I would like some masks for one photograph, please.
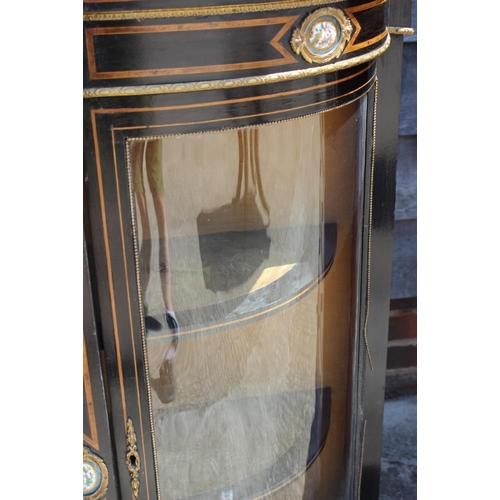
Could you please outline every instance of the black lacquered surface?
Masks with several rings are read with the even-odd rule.
[[[126,18],[109,20],[97,10],[93,13],[101,20],[89,20],[84,23],[84,88],[112,87],[241,79],[278,73],[313,69],[322,66],[317,63],[311,64],[293,50],[291,43],[292,36],[309,14],[327,5],[286,7],[286,2],[274,4],[280,7],[269,11],[271,4],[262,3],[233,5],[234,12],[222,15],[216,10],[196,13],[196,9],[183,17],[183,11],[170,4],[158,4],[157,17],[150,19],[144,14],[155,9],[152,2],[143,2],[135,13],[135,4],[125,5],[105,4],[118,16],[121,12]],[[382,47],[387,41],[386,19],[387,7],[385,0],[377,0],[373,2],[340,2],[334,6],[343,12],[352,26],[352,36],[340,57],[333,62],[345,62],[373,52]],[[250,6],[266,6],[265,11],[244,12]],[[93,4],[101,10],[104,4]],[[133,13],[126,17],[128,11]]]
[[[355,369],[357,305],[358,220],[361,204],[359,186],[363,174],[364,112],[355,102],[374,87],[375,61],[360,62],[340,71],[251,84],[246,78],[313,68],[289,47],[290,34],[315,7],[302,6],[267,12],[256,10],[246,12],[166,17],[148,19],[86,20],[84,27],[86,89],[122,88],[114,97],[85,98],[85,175],[93,243],[94,279],[102,321],[102,338],[107,364],[117,455],[117,469],[122,491],[130,491],[130,473],[123,459],[127,452],[126,419],[134,421],[141,461],[139,498],[154,498],[163,488],[162,498],[209,498],[230,498],[245,493],[254,498],[272,494],[280,498],[331,498],[350,498],[353,490],[347,479],[356,473],[348,448],[361,443],[347,439],[351,430],[359,435],[359,422],[352,412],[349,368]],[[309,245],[318,240],[321,251],[316,274],[307,280],[297,266],[260,288],[213,303],[197,304],[178,309],[179,330],[173,333],[159,311],[153,312],[162,325],[160,330],[146,331],[138,275],[141,230],[127,150],[131,140],[169,140],[179,134],[221,133],[225,130],[274,124],[348,105],[345,112],[340,108],[337,119],[323,121],[324,146],[330,159],[341,150],[345,151],[339,166],[329,166],[338,178],[324,192],[325,213],[346,215],[342,225],[335,217],[312,223]],[[171,470],[190,456],[189,447],[170,426],[176,423],[176,413],[191,412],[185,419],[195,429],[204,428],[197,419],[202,411],[237,411],[247,405],[254,411],[254,400],[265,408],[292,409],[284,423],[297,407],[307,408],[312,427],[265,466],[247,469],[248,464],[234,470],[251,472],[243,477],[222,478],[235,465],[236,449],[228,457],[212,452],[215,462],[197,478],[185,478],[172,486]],[[284,316],[314,300],[321,289],[330,299],[314,309],[316,320],[297,319],[304,332],[314,324],[319,355],[309,363],[296,352],[293,366],[318,370],[312,378],[296,375],[308,387],[284,386],[270,395],[249,391],[223,374],[239,377],[246,364],[223,354],[232,341],[251,338],[250,330],[263,320],[262,331],[279,332]],[[339,6],[359,25],[340,62],[370,53],[386,43],[386,2],[340,2]],[[196,244],[206,265],[217,271],[203,278],[203,286],[216,295],[233,287],[234,275],[227,276],[210,257],[218,253],[222,262],[228,260],[220,246],[226,236],[198,233]],[[168,403],[157,398],[155,384],[164,349],[178,336],[177,394]],[[167,8],[163,2],[83,2],[86,14]],[[274,248],[266,241],[287,236],[284,227],[282,233],[262,232],[263,260],[269,260]],[[201,91],[192,83],[219,81],[241,79],[233,87]],[[205,355],[193,364],[180,352],[183,345],[202,346]],[[168,85],[153,95],[140,95],[139,87],[149,84]],[[179,450],[161,463],[157,454],[175,442]],[[204,459],[211,456],[210,450],[231,449],[205,443]],[[223,399],[235,386],[242,393],[229,402]],[[271,341],[261,347],[264,358],[272,356]],[[235,245],[235,251],[250,244],[246,234]],[[210,487],[202,483],[211,473],[218,480]],[[250,297],[252,304],[234,315],[234,311]],[[203,3],[203,7],[231,5],[224,1]],[[191,7],[177,2],[169,2],[168,9]],[[343,277],[336,292],[334,282],[340,271]],[[219,371],[228,358],[235,366]],[[207,205],[200,213],[211,214],[214,207]],[[183,244],[171,256],[180,259]],[[187,166],[180,160],[173,168],[181,170]],[[181,240],[170,236],[173,250]],[[226,420],[229,426],[239,421],[237,417]],[[207,167],[218,171],[217,161]],[[246,277],[245,265],[237,272]],[[323,237],[314,236],[324,226]],[[177,91],[168,84],[182,84]],[[260,374],[259,368],[247,373]]]
[[[362,135],[363,110],[356,102],[349,107],[255,128],[260,137],[258,151],[264,196],[259,205],[269,245],[245,295],[240,283],[226,280],[201,279],[199,292],[189,284],[194,269],[178,265],[192,251],[202,253],[205,246],[209,255],[201,258],[216,267],[209,254],[217,244],[216,233],[207,229],[207,221],[215,212],[218,202],[196,202],[226,190],[229,204],[238,183],[238,152],[234,149],[234,160],[223,166],[238,134],[233,130],[211,134],[152,136],[141,125],[141,119],[176,119],[161,109],[154,113],[146,107],[96,109],[90,113],[90,130],[98,148],[89,151],[88,188],[94,203],[94,230],[103,252],[96,256],[103,302],[103,335],[109,362],[118,370],[110,382],[117,426],[121,415],[129,415],[136,424],[145,467],[140,476],[150,493],[159,485],[162,497],[189,498],[212,491],[237,491],[249,479],[250,495],[268,495],[277,488],[279,495],[300,495],[306,488],[322,496],[333,487],[339,499],[344,488],[342,475],[347,403],[347,347],[354,324],[350,318],[355,256],[354,242],[356,182],[360,167],[357,142]],[[160,304],[150,290],[142,290],[151,315],[162,323],[160,330],[144,330],[136,279],[143,224],[131,186],[135,186],[128,152],[133,142],[142,140],[163,141],[164,177],[169,246],[186,245],[181,253],[172,251],[172,308],[178,312],[179,330],[169,329],[162,317]],[[196,479],[176,475],[177,484],[166,471],[181,466],[183,458],[192,464],[194,443],[175,435],[176,417],[182,414],[184,424],[209,433],[199,437],[201,468],[206,471]],[[260,468],[258,454],[249,453],[249,444],[262,438],[251,419],[259,419],[262,433],[280,429],[276,450],[269,448],[268,467]],[[325,431],[310,427],[315,420],[318,389],[321,402],[326,390],[337,410],[330,414],[330,445],[323,439],[313,446]],[[209,427],[228,411],[233,415],[226,424],[240,426],[244,434],[223,445],[215,438],[221,430]],[[324,466],[336,471],[326,483],[303,474],[311,468],[325,445],[336,458],[313,466],[319,471]],[[209,102],[185,106],[210,113],[229,110],[226,103]],[[254,414],[246,424],[239,420],[252,400],[262,401],[262,415]],[[149,376],[131,386],[126,382],[129,377],[137,378],[146,368],[140,352],[146,340]],[[193,131],[193,125],[174,124],[168,128],[159,123],[160,131]],[[173,365],[166,373],[161,369],[175,339]],[[254,239],[251,232],[241,247],[236,240],[234,250],[246,252]],[[165,375],[173,372],[173,391],[166,395]],[[209,476],[206,461],[212,456],[218,474]],[[302,407],[310,424],[300,423],[295,412]],[[223,460],[225,450],[237,460],[229,467]],[[337,368],[323,373],[320,367],[326,362]],[[153,418],[154,438],[147,424],[150,414]],[[192,225],[194,232],[179,233],[180,228]],[[122,483],[128,479],[127,471],[121,468]],[[335,144],[343,154],[335,161]],[[284,453],[292,453],[283,463],[278,458]],[[334,310],[322,304],[333,299]],[[126,451],[126,443],[116,443],[117,448]],[[200,233],[193,247],[188,241]],[[162,267],[152,263],[152,274]],[[157,452],[157,460],[152,456],[153,442]],[[105,221],[101,235],[95,230]],[[197,148],[204,153],[195,161]],[[221,126],[215,119],[208,126]],[[261,482],[250,480],[256,473]],[[230,225],[243,222],[236,217]],[[155,221],[151,204],[150,221]],[[284,347],[288,355],[278,354]],[[156,485],[155,465],[159,471]],[[229,111],[242,112],[237,106]],[[133,227],[138,231],[135,243]]]

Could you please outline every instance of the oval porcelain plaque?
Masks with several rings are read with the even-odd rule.
[[[296,29],[293,33],[291,43],[292,48],[294,52],[301,55],[307,62],[314,63],[324,63],[340,56],[351,36],[353,28],[349,20],[346,16],[340,9],[330,8],[323,8],[314,12],[305,19],[300,29]]]

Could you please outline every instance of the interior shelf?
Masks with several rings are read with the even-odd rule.
[[[330,223],[323,226],[309,226],[300,229],[304,241],[303,256],[315,255],[315,261],[311,262],[304,257],[297,262],[295,258],[287,259],[286,252],[278,265],[266,267],[266,259],[262,259],[260,245],[266,248],[266,237],[271,241],[278,237],[283,241],[290,241],[297,228],[268,229],[263,232],[219,233],[199,236],[199,245],[209,250],[215,240],[214,248],[221,248],[220,241],[226,241],[225,249],[212,256],[213,267],[217,267],[218,271],[216,278],[205,279],[205,287],[210,286],[214,299],[213,303],[190,309],[175,310],[179,323],[179,337],[184,338],[208,334],[240,326],[275,313],[306,296],[326,275],[333,264],[337,241],[337,224]],[[160,341],[173,335],[163,318],[158,316],[154,318],[162,324],[161,329],[147,332],[148,342]],[[217,298],[217,293],[245,283],[249,291],[219,302]],[[174,261],[176,248],[180,244],[174,239],[170,242]]]

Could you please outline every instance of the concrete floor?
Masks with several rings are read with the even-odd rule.
[[[386,401],[384,407],[384,422],[380,488],[379,500],[417,500],[417,395],[413,394]]]

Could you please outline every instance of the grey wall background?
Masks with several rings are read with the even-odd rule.
[[[417,294],[417,0],[413,0],[412,9],[412,26],[415,31],[414,35],[404,37],[403,58],[402,90],[400,114],[398,158],[397,171],[395,221],[391,299],[416,298]]]
[[[402,302],[414,303],[414,309],[408,312],[407,318],[416,317],[417,277],[417,0],[412,1],[412,25],[416,34],[404,38],[403,55],[402,94],[401,100],[397,173],[395,223],[391,299],[416,299]],[[414,351],[415,366],[406,368],[402,375],[389,376],[390,369],[387,373],[386,389],[391,386],[400,389],[399,396],[386,400],[384,407],[384,419],[379,500],[417,500],[417,406],[416,383],[416,337],[412,338],[413,333],[400,326],[399,333],[403,338],[389,341],[389,352],[392,344]],[[410,391],[408,387],[416,387]]]

